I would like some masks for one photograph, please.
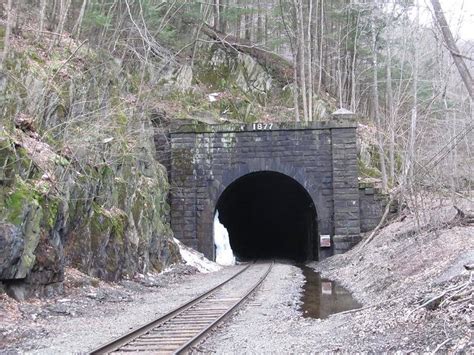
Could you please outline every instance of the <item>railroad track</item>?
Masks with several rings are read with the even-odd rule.
[[[225,318],[231,314],[233,310],[246,300],[261,284],[272,269],[273,263],[255,263],[244,266],[236,274],[217,286],[167,314],[104,345],[92,351],[91,354],[121,353],[162,354],[182,354],[187,352]],[[249,281],[243,282],[247,277],[251,277],[254,281],[249,285]]]

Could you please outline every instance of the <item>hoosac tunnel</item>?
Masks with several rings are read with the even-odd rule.
[[[307,191],[295,180],[283,174],[269,171],[248,174],[236,180],[225,189],[218,201],[216,208],[219,212],[219,219],[229,232],[230,244],[237,259],[242,260],[269,258],[283,258],[298,261],[314,260],[318,258],[318,234],[316,210],[313,202]]]
[[[361,231],[367,231],[369,225],[377,225],[383,209],[374,189],[369,187],[364,191],[360,190],[358,178],[356,122],[336,116],[327,121],[303,122],[277,122],[270,124],[238,124],[206,125],[194,121],[172,129],[167,140],[170,146],[163,145],[162,150],[171,153],[169,164],[171,190],[170,197],[171,217],[170,221],[174,236],[186,245],[200,251],[209,259],[215,259],[216,253],[213,235],[213,222],[216,209],[230,234],[231,245],[239,259],[270,256],[304,260],[313,260],[347,251],[359,241]],[[319,247],[319,235],[323,236],[324,244]]]

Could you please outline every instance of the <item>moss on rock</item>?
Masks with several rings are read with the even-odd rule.
[[[159,270],[180,259],[171,238],[172,234],[169,225],[169,207],[166,203],[168,187],[166,170],[154,159],[154,146],[150,133],[154,129],[144,113],[135,109],[135,105],[123,105],[124,100],[136,99],[138,84],[153,77],[152,72],[143,76],[134,68],[125,68],[111,58],[103,58],[93,51],[78,51],[74,59],[65,63],[70,54],[65,48],[58,47],[46,58],[41,57],[42,52],[26,46],[21,53],[13,53],[3,66],[16,80],[7,80],[0,101],[0,115],[8,118],[0,135],[0,225],[7,225],[19,233],[13,244],[18,256],[18,241],[23,248],[15,277],[24,278],[27,283],[46,286],[51,283],[61,282],[65,265],[74,266],[89,274],[114,281],[137,272]],[[19,114],[31,118],[37,133],[15,131],[13,117]],[[33,149],[23,149],[24,137],[32,143]],[[87,119],[68,120],[70,116]],[[103,65],[90,65],[108,63],[105,71]]]

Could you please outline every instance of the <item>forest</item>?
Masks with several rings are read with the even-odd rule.
[[[474,134],[473,108],[474,6],[465,0],[0,0],[0,352],[44,351],[62,353],[88,351],[206,291],[244,265],[221,266],[190,248],[189,240],[203,247],[197,237],[180,239],[178,228],[191,234],[208,233],[210,255],[217,244],[212,223],[197,224],[199,219],[221,223],[231,245],[235,239],[216,212],[221,207],[213,193],[230,187],[211,172],[195,173],[216,154],[216,166],[239,168],[262,158],[248,146],[243,159],[231,149],[236,139],[224,127],[249,127],[247,144],[273,145],[251,133],[280,137],[284,144],[297,144],[270,127],[324,127],[295,149],[295,166],[271,173],[269,166],[279,166],[280,157],[268,148],[275,165],[264,163],[249,181],[228,173],[244,184],[223,201],[234,206],[220,216],[240,215],[235,230],[263,235],[269,228],[260,222],[263,210],[269,210],[267,222],[275,225],[263,244],[251,239],[241,248],[258,245],[257,251],[274,242],[276,233],[284,234],[278,247],[285,250],[286,233],[294,240],[299,220],[306,222],[299,252],[312,248],[319,257],[324,246],[326,256],[309,260],[306,266],[284,261],[269,267],[264,277],[248,274],[240,286],[254,283],[257,276],[264,287],[234,317],[212,336],[201,352],[236,353],[265,349],[274,353],[349,352],[468,352],[472,347],[473,240]],[[316,278],[321,292],[337,294],[340,284],[352,292],[360,307],[323,319],[307,319],[301,307],[309,274]],[[190,122],[212,139],[191,138],[177,150],[170,149],[173,129]],[[350,221],[360,228],[362,198],[377,204],[370,228],[350,236]],[[328,232],[322,232],[321,213],[310,191],[324,203]],[[261,196],[264,189],[266,200],[256,206],[245,205],[247,196]],[[193,190],[184,198],[176,182],[188,179]],[[171,159],[181,162],[182,176],[171,178]],[[343,115],[350,118],[351,135],[336,126]],[[257,228],[242,229],[240,222],[252,214]],[[265,203],[292,213],[273,215]],[[346,223],[336,237],[335,215]],[[312,182],[300,171],[306,168],[316,171]],[[335,237],[344,246],[343,254],[335,253]],[[173,226],[173,213],[182,217],[183,225]],[[343,131],[339,137],[330,133],[328,126]],[[290,154],[280,146],[281,157]],[[228,147],[230,158],[221,151]]]
[[[4,22],[3,67],[8,69],[9,52],[22,49],[16,39],[20,36],[33,39],[39,53],[31,54],[49,62],[49,85],[53,85],[70,66],[87,65],[91,71],[99,71],[112,59],[117,65],[117,75],[131,78],[133,83],[126,90],[138,116],[151,113],[161,101],[166,112],[173,112],[178,106],[192,116],[205,103],[208,93],[221,92],[219,102],[210,109],[219,118],[247,121],[322,120],[332,110],[343,108],[356,113],[373,141],[361,165],[367,175],[381,178],[384,190],[398,186],[426,186],[434,189],[454,192],[472,188],[472,113],[472,38],[454,38],[438,0],[428,4],[420,1],[274,0],[154,1],[42,0],[38,1],[3,1]],[[269,76],[246,72],[236,78],[237,83],[229,79],[230,60],[240,53],[250,56]],[[66,110],[64,119],[74,126],[74,110]],[[93,62],[85,63],[81,53],[96,53]],[[67,58],[54,58],[60,48],[66,48]],[[48,127],[64,137],[67,127]],[[218,68],[219,60],[227,61],[229,65]],[[166,85],[173,77],[179,82],[175,85]],[[239,83],[252,77],[251,85]],[[179,110],[172,117],[187,116]],[[216,50],[225,54],[220,60]],[[87,114],[95,115],[92,106]],[[2,111],[5,118],[7,104]]]

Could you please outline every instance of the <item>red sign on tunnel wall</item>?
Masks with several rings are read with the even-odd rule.
[[[320,235],[320,247],[331,247],[331,242],[330,235]]]

